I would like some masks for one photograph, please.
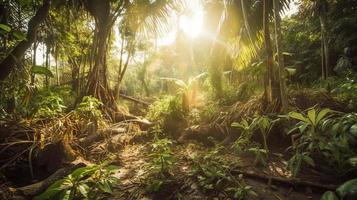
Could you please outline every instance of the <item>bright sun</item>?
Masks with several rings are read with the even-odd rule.
[[[202,29],[203,17],[203,11],[202,6],[198,0],[194,1],[188,1],[188,8],[189,12],[187,12],[184,14],[180,16],[179,26],[182,31],[190,37],[193,38],[197,37],[201,33]]]

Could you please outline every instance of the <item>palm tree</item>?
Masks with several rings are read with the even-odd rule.
[[[279,1],[277,0],[273,0],[274,14],[275,40],[277,53],[278,65],[278,77],[280,90],[281,102],[282,110],[284,113],[287,109],[287,104],[286,87],[285,78],[284,74],[285,74],[284,60],[282,52],[282,47],[281,40],[282,42],[281,24],[281,20],[279,12]]]
[[[235,27],[243,31],[235,31],[240,34],[235,36],[240,37],[239,42],[243,42],[246,46],[250,46],[245,50],[250,51],[249,55],[255,55],[257,43],[262,33],[266,57],[265,63],[266,65],[266,74],[264,80],[265,89],[264,98],[267,105],[277,104],[285,109],[287,102],[285,92],[285,85],[283,77],[283,68],[282,55],[279,56],[280,63],[278,70],[274,63],[273,51],[273,47],[271,39],[271,34],[269,25],[274,13],[276,13],[275,18],[277,29],[280,27],[280,16],[278,15],[284,7],[287,7],[291,0],[275,0],[275,10],[273,6],[273,0],[266,0],[260,1],[250,0],[246,1],[240,0],[236,0],[232,1],[225,1],[229,6],[225,7],[225,10],[222,15],[231,16],[230,12],[235,12],[234,18],[225,17],[224,20],[233,21],[244,26]],[[279,51],[281,55],[281,45],[277,43],[275,44],[279,47]],[[277,30],[275,34],[280,34],[279,38],[281,38],[281,34],[279,30]],[[230,7],[234,7],[236,9],[227,9]]]

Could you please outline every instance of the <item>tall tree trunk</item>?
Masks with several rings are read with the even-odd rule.
[[[326,18],[327,12],[327,6],[328,2],[326,0],[322,0],[321,3],[321,11],[320,15],[321,33],[321,53],[322,75],[323,79],[326,79],[329,75],[330,71],[329,62],[329,51],[327,33],[327,16]]]
[[[280,89],[280,94],[282,110],[284,112],[288,111],[287,110],[288,102],[287,98],[286,89],[285,75],[284,58],[282,52],[282,47],[281,40],[282,42],[281,23],[281,19],[279,13],[279,1],[277,0],[273,0],[274,13],[275,29],[275,38],[277,54],[278,62],[278,77]]]
[[[1,81],[8,77],[8,76],[11,72],[17,63],[17,61],[21,60],[21,59],[28,48],[30,48],[32,44],[35,39],[36,32],[40,24],[44,21],[47,16],[48,15],[51,3],[51,0],[44,0],[43,3],[42,7],[39,8],[36,13],[30,20],[28,24],[28,30],[27,34],[26,39],[18,43],[10,53],[5,57],[0,64],[0,81]]]
[[[116,109],[115,99],[112,91],[110,91],[109,85],[107,79],[107,67],[106,58],[108,47],[108,39],[113,23],[113,19],[110,14],[110,0],[87,0],[87,9],[94,18],[95,20],[95,35],[93,39],[93,44],[92,50],[93,62],[91,70],[89,73],[88,83],[87,84],[87,95],[92,95],[97,98],[110,108]]]
[[[280,92],[279,85],[276,79],[276,72],[274,68],[273,57],[273,52],[271,42],[269,26],[269,1],[271,0],[264,0],[263,17],[263,24],[264,40],[266,55],[266,70],[267,68],[265,82],[266,82],[265,91],[265,101],[270,105],[281,102],[280,97]]]
[[[58,45],[56,45],[55,50],[55,63],[56,77],[56,83],[58,87],[60,85],[59,78],[58,63]]]

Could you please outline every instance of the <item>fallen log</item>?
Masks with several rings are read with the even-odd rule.
[[[116,135],[120,133],[123,133],[127,130],[123,128],[118,127],[120,128],[110,128],[104,129],[88,136],[80,139],[78,143],[81,147],[86,147],[92,144],[93,143],[104,139],[104,136],[105,134]]]
[[[125,95],[121,93],[120,92],[119,96],[127,100],[133,101],[134,102],[138,104],[141,104],[145,106],[149,106],[150,104],[150,103],[140,100],[130,96]]]
[[[26,186],[18,188],[15,188],[15,193],[19,193],[21,195],[28,197],[32,197],[38,195],[43,192],[51,185],[55,182],[59,180],[73,172],[75,169],[86,166],[87,165],[83,163],[79,163],[77,164],[72,164],[66,167],[59,169],[54,173],[47,178],[39,182]]]
[[[274,182],[291,186],[298,186],[309,187],[319,189],[325,191],[329,190],[331,191],[335,191],[338,186],[337,185],[327,184],[322,184],[309,181],[305,181],[300,179],[294,178],[286,178],[271,176],[266,175],[262,174],[258,174],[251,171],[245,171],[237,169],[234,170],[230,172],[233,174],[242,174],[247,177],[268,181],[269,183]]]

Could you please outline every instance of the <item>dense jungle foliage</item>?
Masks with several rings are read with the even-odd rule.
[[[85,199],[292,199],[351,200],[357,198],[357,2],[352,0],[32,0],[0,0],[0,199],[66,199],[70,200]]]

